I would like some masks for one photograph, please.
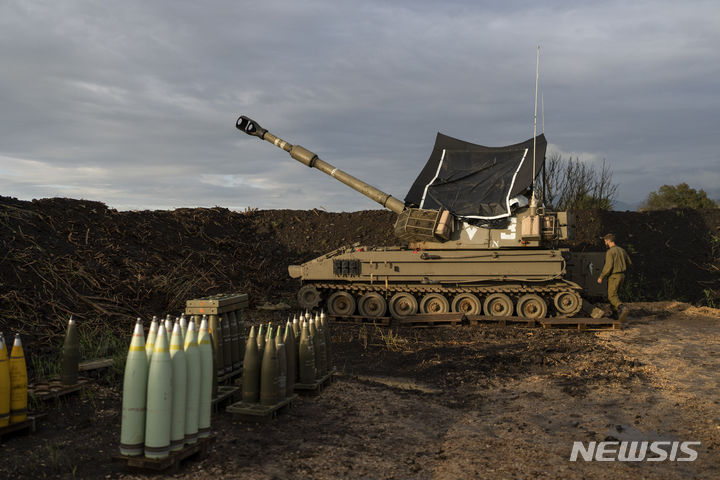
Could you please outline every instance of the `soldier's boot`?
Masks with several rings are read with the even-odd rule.
[[[629,313],[629,309],[623,304],[621,304],[618,308],[618,320],[621,322],[625,322],[627,318]]]

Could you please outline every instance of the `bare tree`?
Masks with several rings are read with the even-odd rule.
[[[578,158],[565,160],[559,153],[552,153],[546,160],[544,174],[540,176],[539,189],[543,196],[545,206],[552,210],[563,210],[597,208],[607,210],[611,209],[616,198],[618,186],[612,182],[612,171],[604,159],[599,169],[592,164],[583,162]]]

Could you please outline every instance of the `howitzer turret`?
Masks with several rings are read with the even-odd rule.
[[[320,159],[316,154],[301,146],[291,144],[267,131],[250,118],[241,115],[235,124],[239,130],[267,141],[289,153],[292,158],[309,167],[318,169],[398,214],[394,229],[402,244],[394,247],[353,246],[340,248],[301,265],[288,266],[290,275],[301,280],[298,300],[302,308],[312,309],[325,304],[331,315],[361,315],[381,318],[388,310],[394,318],[399,319],[419,313],[457,312],[505,316],[516,315],[538,319],[547,315],[572,316],[581,309],[580,285],[566,279],[569,251],[556,248],[558,241],[567,240],[571,232],[572,217],[565,212],[548,212],[526,202],[533,191],[535,179],[542,167],[547,143],[543,135],[521,143],[504,147],[485,147],[438,134],[432,154],[403,202]],[[529,161],[537,156],[541,162]]]

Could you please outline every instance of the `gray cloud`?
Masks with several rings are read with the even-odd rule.
[[[720,9],[714,2],[586,2],[537,4],[528,2],[230,2],[7,2],[0,5],[0,59],[4,70],[0,80],[0,193],[25,198],[59,195],[100,200],[118,208],[169,208],[183,206],[356,209],[376,207],[374,203],[289,159],[285,153],[233,129],[237,114],[247,114],[287,141],[304,145],[340,168],[402,198],[430,152],[437,131],[488,146],[514,143],[531,137],[536,45],[541,43],[541,87],[544,99],[546,135],[559,152],[578,152],[590,159],[607,159],[620,185],[620,200],[636,203],[661,184],[685,181],[720,198],[714,129],[719,123]]]

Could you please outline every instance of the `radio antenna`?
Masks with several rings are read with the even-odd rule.
[[[544,96],[542,90],[541,93],[541,110],[542,126],[541,133],[544,133]]]
[[[531,176],[532,194],[530,204],[530,214],[535,216],[537,209],[537,201],[535,189],[536,156],[536,146],[537,124],[537,108],[538,92],[539,70],[539,66],[540,44],[537,45],[536,70],[535,95],[534,110],[533,142],[533,166]]]

